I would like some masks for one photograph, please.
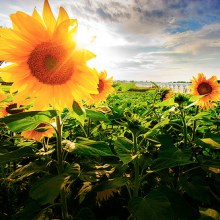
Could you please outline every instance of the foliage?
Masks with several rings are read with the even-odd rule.
[[[163,101],[164,90],[157,88],[142,92],[127,91],[134,85],[117,85],[120,91],[109,96],[104,105],[81,106],[74,102],[72,110],[65,109],[62,113],[62,121],[63,131],[62,150],[63,170],[59,172],[55,136],[49,139],[45,137],[41,142],[24,139],[21,135],[22,131],[35,128],[38,124],[51,122],[57,115],[57,111],[29,111],[7,116],[0,119],[1,125],[0,167],[1,171],[0,175],[1,219],[61,219],[60,203],[63,190],[67,197],[67,206],[70,219],[132,219],[143,220],[147,219],[156,220],[215,219],[219,219],[220,208],[220,140],[219,136],[220,120],[220,107],[219,102],[213,109],[199,110],[189,94],[182,94]]]

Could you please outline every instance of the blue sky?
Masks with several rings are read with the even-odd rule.
[[[64,6],[71,18],[78,18],[80,32],[86,36],[89,41],[95,35],[96,39],[88,48],[92,50],[97,56],[90,64],[100,70],[106,70],[115,80],[156,81],[189,81],[201,71],[208,77],[216,75],[220,80],[220,0],[61,0],[49,0],[53,12],[57,15],[59,6]],[[41,14],[44,0],[0,0],[0,26],[11,27],[9,15],[19,10],[31,14],[35,6]]]

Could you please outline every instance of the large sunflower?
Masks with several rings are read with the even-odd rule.
[[[0,28],[0,60],[6,60],[12,64],[1,69],[3,80],[13,82],[11,92],[18,91],[14,102],[18,102],[31,95],[32,98],[36,98],[35,105],[37,108],[41,109],[50,105],[57,109],[63,109],[63,107],[71,107],[73,100],[80,102],[84,99],[90,98],[90,94],[97,94],[98,77],[95,71],[91,69],[86,65],[87,61],[96,55],[84,49],[78,49],[76,40],[78,24],[76,19],[70,19],[64,8],[60,7],[57,20],[53,15],[48,0],[45,0],[43,10],[43,16],[41,17],[35,8],[31,16],[23,12],[18,12],[10,16],[13,27],[12,29]]]
[[[43,137],[47,137],[51,138],[55,132],[55,130],[47,124],[45,123],[40,123],[36,128],[32,130],[24,131],[21,133],[21,137],[22,136],[27,139],[30,140],[40,141]]]
[[[195,77],[194,76],[192,81],[191,79],[192,85],[191,87],[190,85],[191,93],[191,94],[196,96],[199,95],[203,95],[198,101],[198,105],[205,109],[206,108],[214,107],[212,102],[215,102],[220,100],[220,84],[218,84],[217,78],[215,75],[208,79],[207,80],[203,73],[199,73],[197,78]]]
[[[97,72],[97,74],[99,79],[98,86],[98,94],[91,94],[91,99],[86,100],[89,105],[93,103],[98,103],[106,100],[107,96],[115,91],[113,87],[112,88],[113,82],[112,76],[111,78],[107,78],[107,73],[106,71]]]

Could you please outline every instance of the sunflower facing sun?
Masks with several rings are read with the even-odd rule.
[[[207,80],[203,73],[199,73],[197,78],[193,77],[193,80],[191,81],[193,85],[191,87],[190,85],[191,93],[191,94],[196,96],[199,95],[203,95],[198,101],[198,105],[205,109],[208,108],[213,107],[213,103],[211,102],[215,102],[220,100],[220,84],[218,84],[216,75],[208,79]]]
[[[107,78],[107,73],[106,71],[97,72],[97,74],[99,79],[98,88],[98,94],[91,94],[91,99],[86,100],[87,104],[91,105],[93,103],[99,103],[105,100],[106,100],[107,96],[115,91],[113,87],[112,88],[113,83],[112,76],[111,78]]]
[[[41,17],[38,12],[34,9],[32,16],[20,11],[10,16],[13,25],[12,29],[0,28],[0,60],[5,60],[13,64],[0,69],[1,77],[6,81],[13,82],[11,92],[19,91],[13,100],[18,103],[26,97],[30,96],[35,99],[35,107],[39,109],[47,108],[50,105],[61,111],[65,107],[71,108],[73,101],[80,102],[84,99],[89,99],[91,94],[97,94],[98,77],[95,71],[87,66],[87,61],[96,56],[93,53],[87,50],[75,47],[77,44],[76,39],[78,24],[76,19],[70,19],[64,8],[60,7],[57,20],[53,15],[48,0],[45,0],[43,10],[43,16]]]

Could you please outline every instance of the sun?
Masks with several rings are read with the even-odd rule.
[[[75,37],[77,44],[77,48],[81,49],[84,48],[88,49],[89,46],[95,41],[96,37],[91,28],[84,26],[79,26]]]

